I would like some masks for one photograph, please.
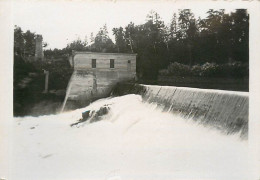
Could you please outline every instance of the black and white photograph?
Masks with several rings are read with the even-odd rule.
[[[196,1],[192,2],[182,1],[55,1],[34,0],[20,1],[14,0],[9,5],[11,12],[9,16],[9,42],[6,46],[10,47],[10,56],[4,60],[10,61],[9,75],[6,74],[8,68],[1,71],[1,87],[8,85],[10,96],[4,95],[5,89],[1,91],[2,101],[10,105],[1,104],[4,112],[11,115],[9,119],[3,114],[6,124],[2,123],[1,141],[5,142],[0,155],[0,180],[185,180],[259,180],[260,174],[258,167],[260,160],[256,154],[260,149],[255,142],[259,132],[255,130],[259,125],[259,117],[254,116],[258,106],[253,104],[259,99],[256,89],[258,81],[255,75],[259,66],[251,64],[257,59],[254,53],[259,55],[259,34],[256,33],[257,17],[255,10],[260,10],[258,2],[243,2],[239,3],[224,1]]]

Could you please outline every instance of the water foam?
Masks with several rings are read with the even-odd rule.
[[[247,141],[241,141],[238,135],[225,136],[214,130],[209,129],[197,124],[193,121],[176,116],[168,112],[163,112],[158,108],[156,104],[143,102],[141,96],[137,95],[125,95],[127,96],[103,99],[97,101],[84,108],[56,115],[36,117],[15,118],[14,131],[12,165],[12,179],[40,179],[40,180],[51,179],[143,179],[225,179],[229,180],[248,179],[247,154]],[[110,106],[110,112],[102,118],[104,120],[89,124],[86,122],[79,127],[70,127],[70,124],[81,118],[81,112],[88,110],[97,110],[104,105]]]

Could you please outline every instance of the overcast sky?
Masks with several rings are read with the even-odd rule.
[[[65,1],[61,2],[41,1],[25,1],[21,2],[15,1],[13,5],[13,15],[14,25],[17,25],[21,27],[23,31],[29,30],[43,35],[43,41],[48,43],[47,49],[52,48],[62,48],[66,47],[66,44],[80,37],[81,39],[85,39],[86,34],[89,38],[92,31],[95,35],[102,26],[106,23],[111,38],[114,39],[112,35],[112,28],[121,26],[124,27],[131,21],[137,24],[145,23],[146,16],[152,9],[159,13],[159,14],[166,24],[168,24],[174,12],[178,12],[178,9],[186,8],[191,8],[196,17],[200,16],[204,18],[208,9],[213,7],[206,4],[202,7],[201,4],[191,4],[187,7],[187,4],[178,4],[168,1],[151,2],[153,1],[145,2],[117,2],[109,1],[96,2],[91,1],[85,2],[71,2]],[[231,11],[232,7],[226,7],[227,11]]]

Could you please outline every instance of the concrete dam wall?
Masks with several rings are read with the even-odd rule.
[[[199,89],[195,88],[190,88],[167,86],[163,86],[128,84],[120,84],[115,87],[113,94],[115,95],[134,94],[138,94],[142,95],[144,101],[150,103],[155,103],[161,108],[165,111],[171,112],[182,116],[188,119],[191,119],[201,124],[218,129],[219,130],[226,134],[241,133],[241,137],[247,137],[248,127],[249,101],[249,93],[245,92],[226,91],[220,90]]]
[[[109,96],[110,93],[114,85],[118,82],[134,79],[133,75],[123,71],[93,71],[75,70],[72,75],[68,87],[67,91],[68,95],[68,100],[73,100],[77,101],[84,100],[89,100],[95,98],[100,98]]]

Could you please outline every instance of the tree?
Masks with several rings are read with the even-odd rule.
[[[188,37],[187,33],[190,28],[191,24],[195,21],[194,15],[191,11],[190,9],[184,9],[179,11],[179,16],[178,20],[179,28],[177,35],[178,33],[178,39],[184,39]]]
[[[170,39],[173,40],[177,38],[177,31],[178,31],[177,27],[178,25],[176,13],[174,13],[171,20],[170,24],[169,33]]]
[[[90,42],[91,44],[90,45],[94,43],[95,39],[92,31],[90,37]]]
[[[15,54],[25,57],[32,56],[34,56],[35,52],[35,48],[36,44],[35,42],[36,34],[31,32],[32,31],[28,30],[24,33],[21,28],[15,25],[14,32],[14,50]]]
[[[145,23],[145,27],[148,31],[148,37],[150,41],[151,45],[152,43],[153,45],[154,50],[156,53],[158,46],[160,46],[160,43],[164,43],[165,26],[163,21],[161,19],[158,13],[154,11],[150,11],[150,12],[147,16],[147,22]]]
[[[88,50],[88,45],[87,41],[82,41],[79,37],[78,39],[73,41],[67,45],[66,49],[71,50],[81,51],[85,51]]]
[[[192,66],[194,62],[193,63],[194,59],[193,55],[194,49],[195,39],[198,34],[198,31],[196,21],[194,15],[191,11],[190,9],[179,10],[179,15],[178,22],[179,26],[180,26],[177,34],[177,38],[179,39],[185,44],[187,51],[189,61],[189,65]]]
[[[114,52],[114,44],[110,38],[109,38],[106,24],[101,28],[100,29],[96,36],[94,40],[94,44],[91,45],[91,49],[95,50],[93,51],[104,52]]]
[[[35,40],[36,36],[36,34],[31,32],[28,30],[23,34],[24,41],[25,39],[24,53],[25,55],[30,56],[34,56],[35,52],[36,44]]]
[[[238,9],[233,13],[231,13],[232,25],[232,30],[233,42],[232,46],[233,52],[233,58],[238,61],[245,62],[247,62],[247,59],[249,59],[249,16],[246,10],[244,9]]]
[[[19,27],[15,25],[14,34],[14,53],[18,55],[23,55],[24,51],[25,41],[24,42],[23,32],[20,27]]]
[[[134,51],[134,40],[136,36],[137,28],[137,26],[136,28],[133,22],[130,22],[125,28],[125,37],[127,44],[127,46],[129,46],[131,50],[132,54]],[[137,40],[138,41],[136,38],[136,44],[135,42],[136,46],[138,44]]]
[[[127,48],[126,50],[127,46],[125,36],[124,29],[121,27],[117,28],[114,28],[112,29],[113,33],[114,36],[115,34],[115,38],[117,50],[119,52],[127,52]]]

